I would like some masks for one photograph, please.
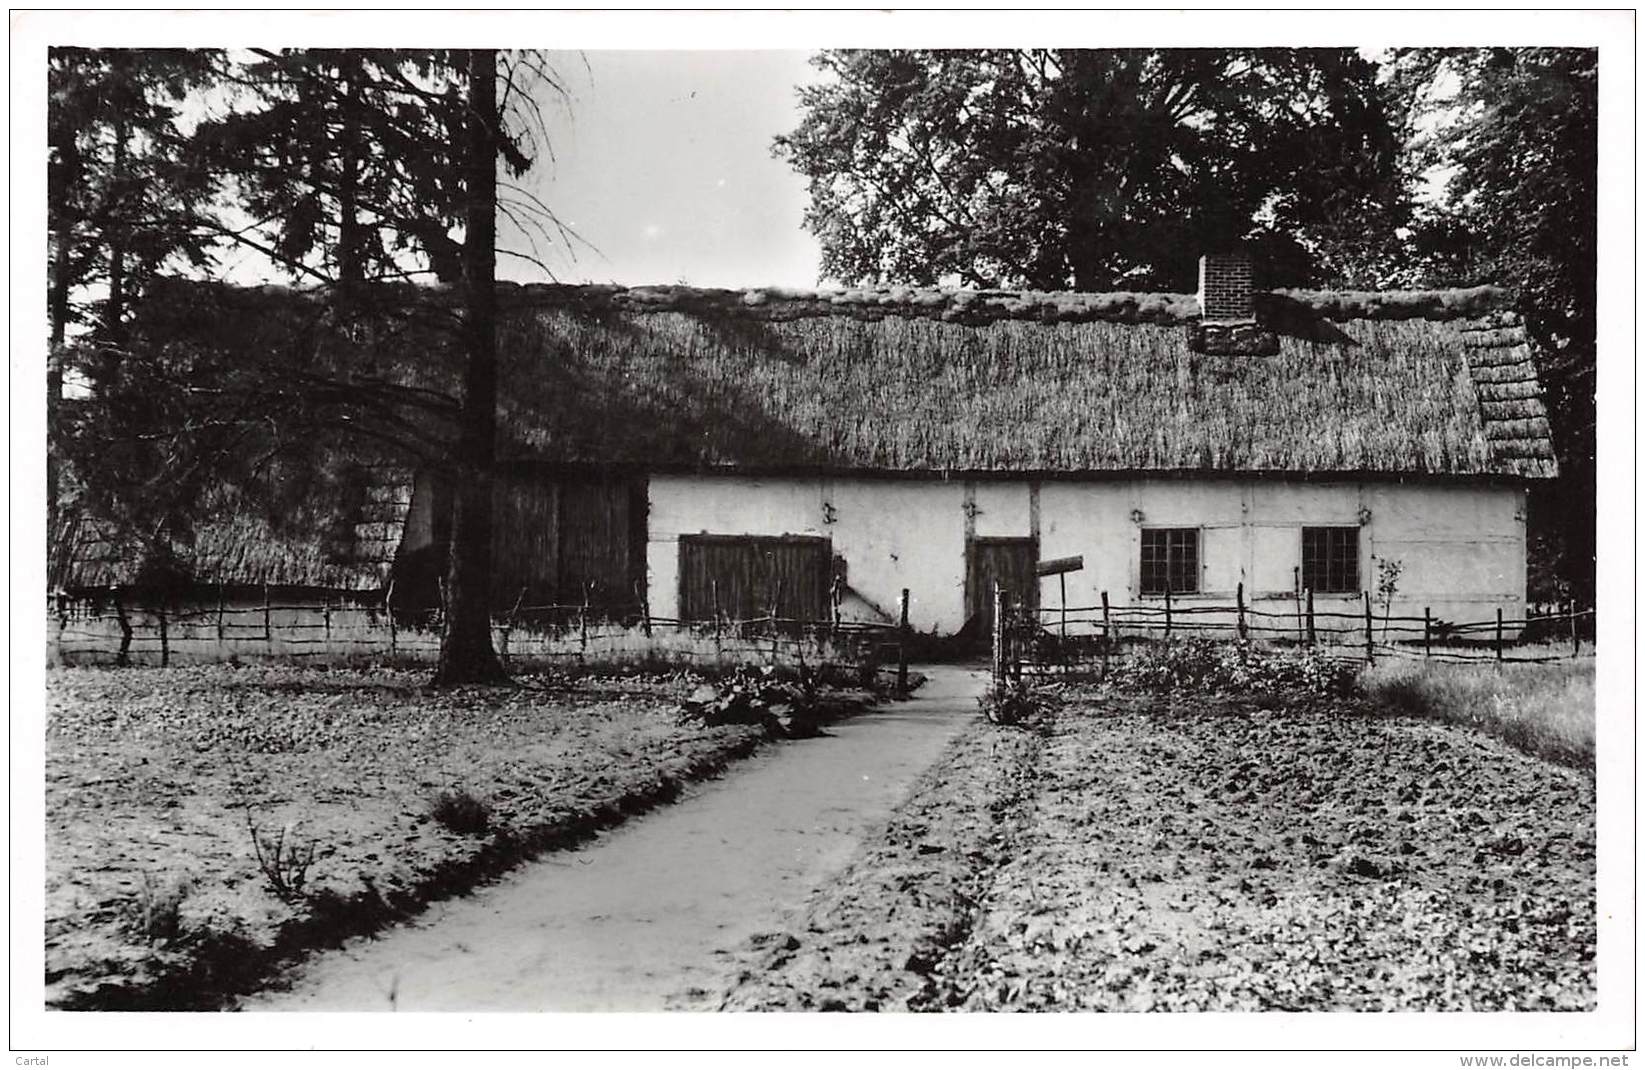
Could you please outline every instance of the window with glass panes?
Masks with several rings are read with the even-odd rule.
[[[1359,529],[1355,527],[1304,527],[1302,534],[1302,586],[1317,592],[1354,592],[1359,590]]]
[[[1199,588],[1199,530],[1194,528],[1144,529],[1141,533],[1141,593],[1146,594],[1197,592]]]

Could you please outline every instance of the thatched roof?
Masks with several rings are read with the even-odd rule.
[[[565,462],[628,463],[657,468],[1076,474],[1110,472],[1388,474],[1547,477],[1556,473],[1550,437],[1520,321],[1503,292],[1488,288],[1375,294],[1287,292],[1259,295],[1259,316],[1280,335],[1276,356],[1216,356],[1194,351],[1188,339],[1199,310],[1193,295],[1010,293],[891,289],[823,293],[767,290],[526,286],[509,289],[499,344],[505,363],[504,452]]]
[[[831,291],[502,284],[500,455],[553,462],[688,470],[741,469],[903,473],[1245,473],[1552,477],[1557,467],[1523,324],[1505,292],[1492,288],[1374,293],[1283,291],[1257,294],[1258,319],[1278,336],[1277,354],[1263,356],[1199,353],[1190,341],[1200,313],[1194,295],[1051,293],[890,288]],[[187,285],[167,294],[155,335],[279,356],[308,368],[328,362],[415,387],[458,394],[462,358],[438,324],[453,313],[451,291],[404,287],[377,306],[417,310],[341,341],[322,292]]]
[[[499,454],[505,460],[694,471],[731,470],[1008,475],[1256,473],[1313,477],[1552,477],[1556,470],[1547,419],[1522,322],[1504,293],[1493,289],[1376,293],[1275,292],[1257,295],[1259,320],[1278,337],[1277,352],[1267,356],[1203,354],[1190,343],[1200,310],[1193,295],[977,292],[898,288],[822,291],[503,285],[499,341],[502,381]],[[155,288],[139,322],[146,339],[219,363],[290,367],[300,376],[347,371],[375,383],[457,395],[462,360],[453,343],[454,293],[408,287],[378,295],[376,322],[337,316],[322,292],[175,282]],[[374,471],[348,513],[283,523],[230,508],[171,550],[191,576],[211,582],[363,588],[386,584],[406,515],[414,457]],[[139,554],[88,523],[65,542],[52,582],[70,587],[133,583]]]

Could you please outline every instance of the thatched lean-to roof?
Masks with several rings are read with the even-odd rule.
[[[656,467],[976,472],[1267,472],[1545,477],[1554,474],[1552,447],[1519,321],[1501,292],[1489,289],[1383,294],[1261,294],[1258,312],[1281,336],[1277,356],[1213,356],[1189,347],[1198,304],[1191,295],[964,293],[899,289],[813,293],[527,286],[512,290],[499,345],[507,363],[502,421],[512,454],[565,462],[626,463]]]
[[[362,490],[364,501],[337,515],[311,518],[316,522],[275,525],[261,509],[224,507],[211,513],[194,530],[165,541],[163,555],[183,582],[358,591],[382,589],[389,581],[411,497],[411,471],[393,467],[368,470]],[[155,548],[123,534],[108,523],[70,513],[60,543],[52,548],[50,588],[67,589],[165,585],[165,577],[156,575]]]

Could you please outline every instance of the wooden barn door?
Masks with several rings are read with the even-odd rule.
[[[829,539],[791,535],[787,537],[688,535],[680,538],[680,602],[682,619],[695,621],[712,620],[717,612],[723,618],[746,620],[770,615],[774,604],[778,618],[806,621],[827,620],[831,549]]]
[[[644,497],[636,498],[633,485],[623,480],[590,482],[567,481],[560,485],[558,554],[558,597],[562,604],[577,605],[586,598],[594,607],[637,606],[640,600],[635,578],[643,577]],[[635,561],[633,532],[640,530],[640,558]]]
[[[967,548],[968,559],[967,580],[967,616],[975,625],[980,635],[992,635],[994,627],[993,610],[993,587],[996,580],[1002,585],[1007,602],[1019,602],[1037,608],[1039,587],[1035,569],[1038,559],[1038,544],[1035,538],[977,538],[970,539]]]
[[[633,612],[642,603],[638,584],[643,583],[646,528],[646,491],[643,481],[618,478],[605,480],[560,478],[526,470],[498,473],[494,498],[492,607],[500,614],[515,605],[589,606],[603,612]]]

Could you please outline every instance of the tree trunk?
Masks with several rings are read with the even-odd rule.
[[[433,683],[441,686],[502,681],[508,679],[491,642],[489,608],[497,384],[495,266],[496,150],[497,111],[495,50],[475,49],[468,54],[469,107],[468,111],[465,239],[463,248],[467,303],[464,329],[468,351],[458,463],[459,480],[454,499],[446,591],[447,602],[440,658]]]
[[[126,221],[128,206],[124,203],[128,195],[127,163],[129,132],[127,120],[122,116],[116,118],[114,125],[114,151],[110,185],[108,225],[109,256],[108,295],[104,311],[104,334],[115,351],[110,358],[110,370],[117,368],[122,354],[125,295]]]
[[[341,290],[347,299],[357,290],[364,277],[363,250],[363,235],[358,216],[358,189],[360,146],[359,112],[360,106],[359,84],[361,75],[357,67],[340,69],[339,74],[347,79],[341,118],[338,153],[340,171],[338,181],[339,236],[338,277]]]
[[[46,461],[48,524],[48,560],[54,565],[58,564],[60,529],[59,503],[60,493],[60,449],[58,443],[58,414],[63,388],[63,352],[68,314],[70,246],[68,228],[64,227],[57,235],[48,297],[49,339],[46,375]]]

